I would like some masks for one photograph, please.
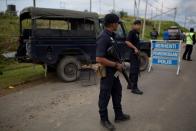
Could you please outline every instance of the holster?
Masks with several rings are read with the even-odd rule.
[[[106,67],[102,65],[98,65],[97,71],[97,75],[101,77],[106,77]]]

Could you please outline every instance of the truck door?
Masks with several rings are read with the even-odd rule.
[[[118,27],[117,31],[115,32],[116,34],[116,39],[119,50],[120,50],[122,59],[126,60],[127,62],[129,58],[129,53],[130,55],[129,50],[127,47],[126,42],[125,44],[126,38],[126,33],[124,27],[122,23],[120,23],[120,25]]]
[[[32,35],[31,19],[30,21],[30,19],[26,19],[22,20],[20,18],[20,31],[19,42],[19,46],[17,50],[16,57],[17,58],[19,62],[29,62],[30,60],[27,55],[27,45]]]

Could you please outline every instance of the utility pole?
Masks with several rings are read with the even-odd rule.
[[[140,4],[140,0],[139,0],[137,6],[137,20],[139,17],[139,10]]]
[[[33,0],[33,7],[36,7],[36,0]]]
[[[161,25],[162,20],[163,8],[163,0],[162,1],[161,14],[161,18],[159,22],[158,34],[159,33],[160,35]]]
[[[65,1],[60,1],[60,7],[61,9],[65,9],[66,8],[66,4]]]
[[[92,0],[90,0],[90,13],[92,10]]]
[[[146,18],[147,12],[148,0],[146,0],[145,15],[143,25],[142,35],[142,39],[144,39],[145,28],[146,24]]]
[[[113,10],[115,13],[115,0],[113,0]]]
[[[7,1],[7,0],[6,1],[6,9],[8,4]]]
[[[134,17],[138,19],[139,17],[139,12],[140,0],[136,1],[138,0],[134,0]]]
[[[136,0],[134,0],[134,17],[136,17],[136,9],[137,5]]]
[[[153,13],[153,8],[151,6],[151,19],[152,21]]]
[[[176,21],[177,9],[178,8],[174,8],[174,23]]]
[[[154,26],[157,30],[156,24],[157,26],[157,20],[155,20],[154,22]],[[155,13],[157,17],[157,11],[157,9],[158,11],[157,7],[155,11],[156,11]]]
[[[187,16],[185,15],[184,27],[185,29],[186,27]]]
[[[101,14],[101,0],[99,0],[99,14]]]

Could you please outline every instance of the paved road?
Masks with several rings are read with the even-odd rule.
[[[106,131],[100,126],[97,105],[99,89],[99,84],[90,86],[83,86],[90,83],[91,81],[83,80],[72,83],[63,83],[55,79],[45,83],[37,85],[31,88],[26,88],[26,89],[0,98],[0,130],[3,131],[75,131]],[[126,83],[122,77],[121,79],[123,86],[123,98],[122,103],[124,111],[125,112],[131,115],[131,120],[123,123],[115,124],[117,131],[196,131],[196,88],[195,84],[196,80],[196,52],[193,56],[193,62],[182,61],[182,69],[179,76],[175,75],[176,71],[175,68],[164,67],[158,66],[154,66],[152,72],[143,72],[139,84],[145,95],[139,96],[130,93],[126,88]],[[111,121],[113,122],[114,116],[111,103],[109,104],[109,116]]]

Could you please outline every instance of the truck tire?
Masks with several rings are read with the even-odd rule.
[[[74,81],[78,79],[80,75],[80,71],[79,69],[81,68],[80,61],[77,60],[76,57],[68,56],[64,57],[63,57],[60,61],[57,66],[57,74],[60,79],[66,82],[69,82]]]
[[[146,70],[149,64],[149,59],[148,55],[144,52],[141,52],[139,57],[140,59],[140,71],[142,71]]]

